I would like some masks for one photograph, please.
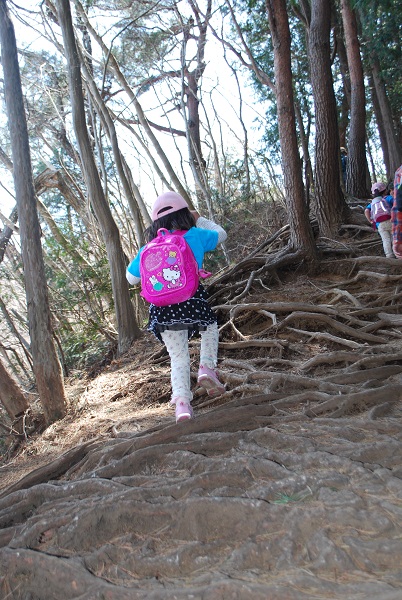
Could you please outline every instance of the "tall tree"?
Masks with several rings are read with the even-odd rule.
[[[0,0],[0,41],[2,52],[2,61],[4,77],[4,89],[14,167],[13,172],[15,189],[19,218],[22,253],[24,266],[26,295],[34,372],[41,403],[43,407],[46,421],[49,424],[65,416],[66,412],[66,399],[61,368],[53,339],[47,289],[40,237],[40,229],[36,206],[27,129],[21,84],[14,28],[9,15],[6,0]]]
[[[338,124],[340,143],[341,147],[347,147],[347,133],[349,121],[350,106],[351,102],[350,97],[350,82],[346,50],[341,19],[336,3],[332,2],[331,7],[332,11],[331,18],[333,26],[334,46],[336,50],[337,61],[339,66],[339,74],[343,84],[340,88],[338,103]]]
[[[125,261],[118,229],[106,200],[92,150],[86,123],[80,64],[73,27],[69,0],[57,0],[56,5],[59,22],[62,32],[67,63],[68,76],[74,129],[78,144],[85,178],[91,204],[98,220],[103,236],[108,257],[115,307],[118,335],[118,347],[120,353],[127,350],[133,341],[139,337],[141,333],[136,321],[133,304],[130,299],[128,285],[125,275]]]
[[[346,182],[346,192],[358,198],[367,198],[370,192],[369,177],[365,146],[366,140],[366,104],[363,68],[357,31],[357,21],[355,13],[349,0],[341,0],[341,9],[350,79],[351,93],[351,103]]]
[[[190,165],[192,169],[199,199],[206,202],[210,211],[209,193],[206,174],[206,162],[203,156],[201,142],[199,106],[200,102],[199,95],[200,81],[206,67],[205,56],[206,35],[209,21],[211,17],[212,4],[211,0],[207,0],[206,12],[202,15],[196,2],[188,0],[193,12],[198,30],[197,36],[191,32],[194,22],[194,18],[189,19],[186,24],[177,9],[176,12],[181,22],[183,37],[181,52],[181,72],[182,86],[181,103],[182,113],[184,118],[190,158]],[[194,69],[189,68],[192,61],[186,60],[187,43],[191,39],[195,40],[197,45],[195,64]]]
[[[402,161],[402,150],[401,146],[398,142],[392,116],[391,108],[387,93],[385,84],[382,77],[380,64],[378,59],[373,52],[371,56],[372,76],[378,105],[377,120],[380,128],[381,125],[385,135],[382,143],[387,146],[384,149],[384,160],[386,165],[387,177],[391,179]]]
[[[316,126],[315,145],[315,207],[321,236],[332,237],[337,233],[341,222],[347,215],[347,206],[341,189],[339,167],[339,136],[336,104],[331,70],[330,47],[331,0],[311,0],[311,18],[309,30],[309,62],[315,109],[315,122]]]
[[[296,123],[293,97],[289,25],[286,4],[286,0],[266,0],[270,28],[274,51],[275,88],[277,103],[279,133],[282,156],[282,166],[289,222],[291,234],[291,242],[293,249],[301,251],[309,261],[315,260],[316,252],[312,231],[308,217],[307,205],[304,200],[304,194],[300,158],[298,148],[296,130]]]
[[[165,168],[168,175],[180,195],[185,198],[191,208],[194,208],[190,196],[178,177],[175,169],[172,165],[152,130],[149,122],[139,101],[137,96],[128,83],[119,64],[114,55],[112,48],[108,48],[105,43],[102,36],[99,35],[89,21],[80,0],[74,0],[77,11],[91,34],[98,43],[102,51],[105,58],[105,71],[111,71],[127,94],[137,114],[138,120],[155,149],[157,154]]]

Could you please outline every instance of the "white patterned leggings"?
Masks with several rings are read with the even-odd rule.
[[[186,399],[190,403],[192,399],[191,385],[190,380],[190,361],[187,330],[167,330],[161,333],[161,336],[169,354],[171,362],[171,371],[172,401],[179,397]],[[213,369],[217,363],[219,335],[217,322],[209,325],[205,331],[200,332],[201,337],[200,364]]]
[[[382,239],[383,247],[386,257],[394,257],[392,246],[392,223],[390,219],[386,221],[380,222],[377,230],[380,235]]]

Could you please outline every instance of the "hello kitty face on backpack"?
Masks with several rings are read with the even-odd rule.
[[[163,268],[162,272],[164,280],[169,282],[175,284],[178,279],[180,278],[181,274],[180,270],[176,267],[175,269],[169,268]]]

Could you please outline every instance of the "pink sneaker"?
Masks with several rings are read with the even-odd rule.
[[[191,406],[186,399],[178,398],[174,400],[175,408],[176,423],[186,420],[192,419],[193,415],[193,410]],[[173,404],[173,400],[171,403]]]
[[[206,366],[200,365],[198,373],[198,384],[206,390],[209,396],[216,397],[222,395],[225,391],[225,387],[219,380],[214,370]]]

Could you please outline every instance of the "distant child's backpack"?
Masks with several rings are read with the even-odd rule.
[[[378,196],[372,200],[371,205],[371,220],[375,223],[379,223],[391,219],[391,208],[389,204],[382,196]]]
[[[143,250],[140,257],[141,295],[149,302],[157,306],[165,306],[183,302],[192,297],[198,288],[199,280],[199,268],[193,253],[183,236],[187,231],[178,231],[171,233],[166,229],[162,228],[157,231],[157,237],[147,244]]]

